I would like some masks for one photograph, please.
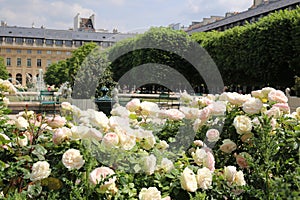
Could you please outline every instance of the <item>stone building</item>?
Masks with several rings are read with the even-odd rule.
[[[59,61],[70,57],[73,51],[85,43],[94,42],[104,49],[111,46],[118,41],[130,37],[134,37],[136,34],[122,33],[97,32],[94,26],[94,14],[89,18],[80,18],[78,13],[74,19],[74,30],[61,30],[47,29],[43,27],[39,28],[31,27],[26,27],[8,26],[5,22],[1,22],[0,31],[0,57],[4,58],[4,63],[7,67],[11,80],[15,83],[19,83],[26,86],[26,80],[36,78],[39,74],[40,68],[45,72],[48,66]]]

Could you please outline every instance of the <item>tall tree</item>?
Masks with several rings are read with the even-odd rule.
[[[0,78],[4,80],[8,79],[9,78],[9,74],[4,63],[4,60],[1,56],[0,59]]]

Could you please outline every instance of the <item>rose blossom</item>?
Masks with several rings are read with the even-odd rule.
[[[230,153],[236,149],[237,147],[237,146],[234,142],[229,139],[225,139],[224,141],[223,139],[223,143],[220,147],[220,150],[226,153]]]
[[[46,161],[39,161],[35,163],[34,163],[31,170],[32,170],[31,174],[30,175],[30,180],[32,181],[36,181],[41,180],[48,177],[50,175],[51,171],[49,163]]]
[[[193,128],[194,132],[197,132],[203,124],[203,123],[200,119],[196,119],[193,124]]]
[[[199,140],[195,140],[193,143],[195,144],[193,145],[197,145],[195,146],[201,147],[205,145],[203,142],[204,141]]]
[[[235,175],[234,180],[234,184],[235,182],[238,186],[242,186],[247,184],[246,183],[244,179],[244,175],[242,171],[238,171]]]
[[[110,178],[108,180],[101,184],[100,189],[103,193],[104,192],[108,190],[111,191],[115,191],[116,189],[115,183],[116,179],[116,177],[114,176],[112,176],[116,173],[111,169],[107,167],[99,167],[95,169],[90,173],[89,178],[90,182],[94,185],[96,185],[99,183],[100,183],[109,176],[110,176]]]
[[[161,163],[158,168],[161,169],[166,172],[170,172],[174,167],[174,165],[172,161],[166,158],[163,158],[161,162]]]
[[[143,168],[144,172],[148,175],[152,175],[154,172],[156,168],[156,158],[152,153],[150,156],[146,156],[141,159],[142,161]]]
[[[27,129],[29,127],[29,123],[28,122],[25,118],[21,117],[18,117],[15,124],[18,129]]]
[[[200,166],[203,165],[203,166],[208,168],[212,171],[216,170],[215,169],[214,167],[215,163],[214,157],[212,153],[210,148],[206,147],[200,148],[202,149],[197,148],[195,152],[192,152],[192,156],[196,164]]]
[[[211,112],[212,115],[217,116],[221,116],[225,114],[226,110],[226,105],[223,101],[220,101],[216,102],[212,102],[208,107],[210,108]]]
[[[289,103],[277,103],[272,106],[273,107],[278,107],[280,111],[281,111],[286,114],[290,114],[290,108],[288,104]]]
[[[111,111],[111,115],[116,116],[124,117],[128,117],[130,113],[125,107],[121,106],[118,106],[114,107]]]
[[[176,121],[182,120],[185,116],[182,112],[177,109],[169,109],[165,111],[166,115],[167,115],[168,119]]]
[[[136,98],[133,99],[126,104],[126,109],[130,111],[130,112],[134,112],[138,110],[140,108],[141,104],[140,100]]]
[[[119,144],[119,137],[116,133],[112,132],[105,134],[103,138],[102,139],[101,143],[104,147],[109,148],[113,148],[118,146]]]
[[[251,132],[252,128],[252,123],[250,118],[244,115],[239,115],[241,116],[236,116],[234,119],[233,124],[236,129],[237,133],[239,134],[243,134]]]
[[[197,189],[197,180],[195,175],[193,171],[187,167],[186,167],[182,173],[180,177],[180,179],[181,187],[185,190],[189,192],[195,192]]]
[[[207,140],[210,142],[215,142],[219,140],[220,138],[220,136],[219,138],[220,134],[218,130],[216,129],[209,129],[206,133]]]
[[[160,142],[156,144],[156,148],[160,150],[166,150],[169,146],[167,142],[163,140],[160,141]]]
[[[201,110],[200,111],[199,118],[203,123],[207,121],[211,115],[211,109],[210,107],[206,107]]]
[[[263,106],[263,104],[260,99],[256,98],[251,98],[245,102],[242,106],[243,111],[247,113],[248,114],[256,114],[260,113],[260,111]]]
[[[152,115],[150,116],[156,115],[159,111],[160,110],[157,104],[156,103],[144,101],[145,102],[143,102],[140,104],[141,108],[141,114],[147,116]]]
[[[109,120],[107,116],[102,112],[96,111],[92,109],[88,109],[87,111],[89,115],[89,119],[90,121],[93,125],[103,129],[106,129],[108,126]]]
[[[66,127],[64,127],[56,129],[53,135],[52,139],[54,144],[58,144],[65,140],[70,138],[72,136],[72,132],[71,129],[70,129]]]
[[[142,188],[139,194],[139,200],[161,200],[161,192],[155,187],[149,187],[148,189],[146,188]]]
[[[67,122],[65,118],[58,115],[54,116],[56,117],[49,117],[47,120],[47,124],[52,128],[56,128],[63,127],[66,123]]]
[[[210,185],[211,187],[212,181],[212,173],[208,168],[204,167],[200,169],[198,169],[196,179],[197,177],[197,182],[199,187],[204,190],[209,188]]]
[[[285,92],[283,92],[280,90],[272,90],[268,95],[268,100],[273,102],[282,103],[287,103],[288,101],[288,99],[284,93]]]
[[[3,99],[4,106],[6,106],[7,107],[9,103],[10,103],[9,98],[5,97]]]
[[[22,134],[24,135],[22,137],[24,138],[18,137],[17,138],[17,144],[21,147],[27,146],[28,142],[28,138],[27,138],[26,134]]]
[[[61,105],[62,110],[70,111],[74,110],[73,109],[72,105],[68,102],[62,102]]]
[[[282,113],[278,107],[272,107],[272,108],[264,112],[268,117],[279,118],[282,114]]]
[[[152,132],[152,131],[145,130],[141,129],[139,129],[139,131],[137,135],[137,139],[140,143],[143,149],[144,148],[146,150],[151,150],[149,149],[153,148],[156,143],[156,140]]]
[[[248,153],[244,152],[241,153],[237,155],[235,155],[236,161],[239,166],[239,167],[243,168],[247,168],[249,167],[246,157],[250,157],[250,155]]]
[[[181,106],[180,109],[180,111],[184,114],[186,119],[194,119],[198,118],[198,117],[200,113],[199,109],[197,108],[192,108],[184,106]]]
[[[224,174],[225,178],[230,184],[233,183],[236,173],[237,173],[236,168],[235,166],[226,166],[228,167],[224,167]]]
[[[264,93],[263,95],[262,90],[254,90],[256,91],[252,91],[251,94],[253,97],[262,99],[263,97],[264,99]]]
[[[85,161],[84,159],[83,161],[82,155],[81,155],[79,150],[73,149],[69,149],[64,153],[62,157],[62,161],[65,167],[69,169],[79,169],[84,165]]]

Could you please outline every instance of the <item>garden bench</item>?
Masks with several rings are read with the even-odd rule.
[[[60,104],[59,99],[55,94],[54,91],[42,90],[41,92],[40,90],[39,101],[40,105],[39,110],[41,112],[52,112],[56,113],[56,106]]]

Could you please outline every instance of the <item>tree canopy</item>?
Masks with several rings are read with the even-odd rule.
[[[9,74],[4,63],[4,60],[1,56],[0,59],[0,78],[4,80],[8,79],[9,78]]]

